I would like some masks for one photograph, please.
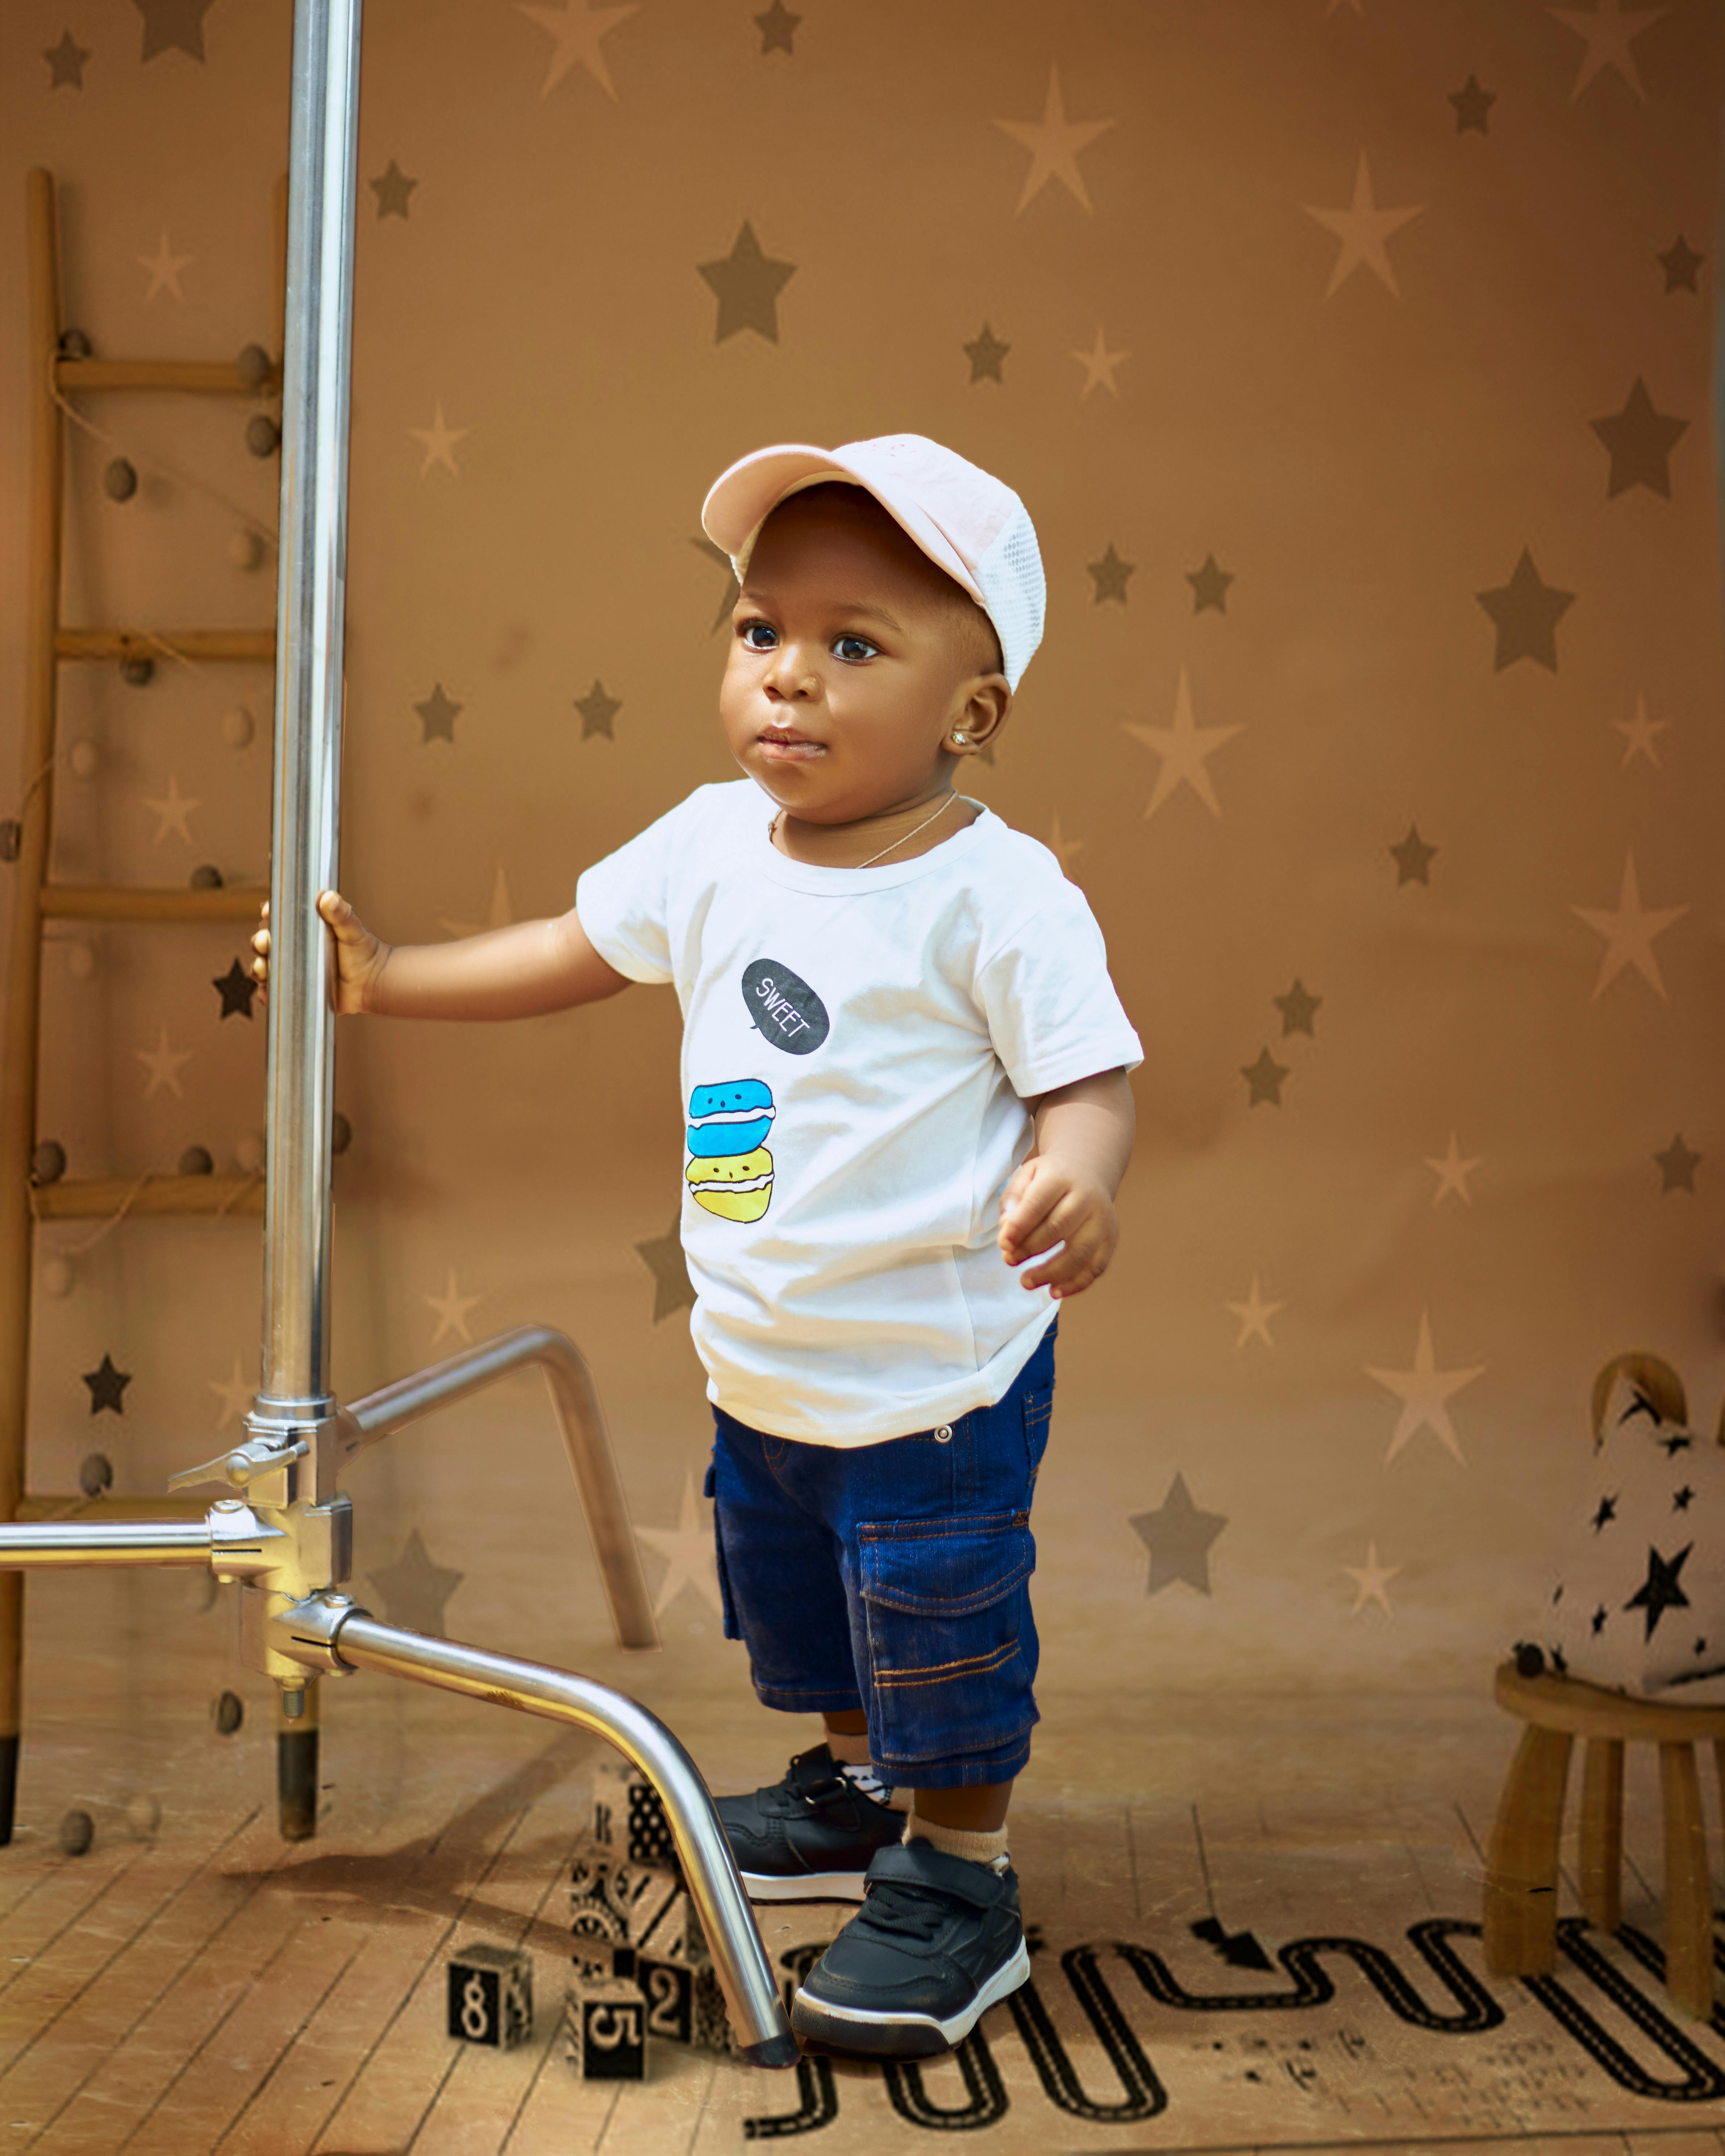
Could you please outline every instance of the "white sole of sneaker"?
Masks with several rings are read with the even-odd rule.
[[[865,1874],[861,1871],[789,1876],[756,1874],[745,1870],[739,1876],[752,1902],[775,1902],[811,1901],[843,1901],[860,1903],[864,1898]]]
[[[932,2055],[959,2044],[984,2013],[1027,1982],[1030,1971],[1029,1952],[1021,1940],[1014,1957],[983,1984],[975,1999],[957,2015],[943,2019],[923,2014],[896,2014],[841,2006],[814,1996],[799,1985],[793,1998],[792,2020],[795,2031],[845,2049],[875,2056],[920,2056]]]

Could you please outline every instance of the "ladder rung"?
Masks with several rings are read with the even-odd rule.
[[[261,382],[244,379],[233,362],[163,360],[109,360],[90,358],[59,360],[55,377],[60,388],[73,390],[148,390],[242,395],[262,398],[280,392],[280,375],[274,367]]]
[[[155,1521],[199,1519],[205,1516],[214,1493],[209,1497],[143,1496],[109,1491],[92,1499],[77,1492],[63,1495],[29,1494],[21,1497],[14,1517],[20,1521],[69,1518],[99,1517],[105,1514]]]
[[[41,887],[39,909],[44,918],[111,921],[197,923],[254,921],[268,896],[267,887],[245,886],[208,889],[103,886],[48,884]]]
[[[162,630],[152,636],[121,629],[61,627],[55,634],[55,656],[64,660],[119,661],[131,659],[162,659],[176,656],[205,662],[273,662],[276,643],[275,629]]]
[[[38,1218],[49,1219],[108,1219],[124,1210],[129,1215],[206,1215],[214,1214],[253,1214],[263,1211],[265,1186],[262,1176],[223,1175],[184,1176],[165,1174],[152,1177],[140,1188],[137,1178],[68,1178],[32,1188],[31,1204]]]

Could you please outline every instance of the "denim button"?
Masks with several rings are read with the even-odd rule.
[[[947,1424],[942,1424],[936,1429],[934,1435],[937,1442],[943,1444],[950,1442],[952,1435],[951,1426]]]

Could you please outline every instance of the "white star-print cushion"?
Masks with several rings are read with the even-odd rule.
[[[1725,1703],[1725,1447],[1692,1430],[1681,1383],[1668,1366],[1649,1355],[1620,1356],[1601,1372],[1594,1389],[1596,1438],[1584,1504],[1574,1517],[1556,1589],[1530,1636],[1558,1674],[1675,1705]]]

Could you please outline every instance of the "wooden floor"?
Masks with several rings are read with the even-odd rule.
[[[598,1748],[546,1725],[367,1677],[328,1689],[320,1838],[288,1849],[275,1836],[268,1694],[251,1686],[245,1727],[223,1738],[206,1711],[219,1682],[241,1684],[213,1634],[201,1659],[120,1690],[99,1661],[32,1649],[33,1715],[18,1840],[0,1856],[0,2150],[227,2156],[712,2156],[760,2139],[806,2139],[831,2155],[920,2147],[927,2135],[966,2131],[999,2152],[1562,2147],[1722,2156],[1725,2019],[1699,2028],[1668,2013],[1657,1979],[1657,1825],[1653,1790],[1632,1777],[1626,1932],[1604,1941],[1569,1920],[1557,1979],[1538,1988],[1486,1979],[1477,1937],[1481,1853],[1511,1735],[1486,1701],[1158,1700],[1128,1727],[1112,1702],[1051,1713],[1014,1814],[1014,1851],[1036,1943],[1032,1987],[993,2012],[962,2054],[916,2071],[815,2059],[777,2076],[665,2045],[642,2085],[583,2084],[557,2030],[568,1969],[565,1887]],[[634,1686],[685,1736],[716,1788],[773,1774],[807,1733],[665,1657],[635,1662]],[[537,2014],[533,2042],[506,2056],[450,2041],[444,2032],[446,1958],[478,1940],[531,1950]],[[788,1972],[844,1912],[819,1908],[763,1912],[768,1950]],[[95,1825],[87,1854],[62,1853],[60,1821],[81,1807]]]

